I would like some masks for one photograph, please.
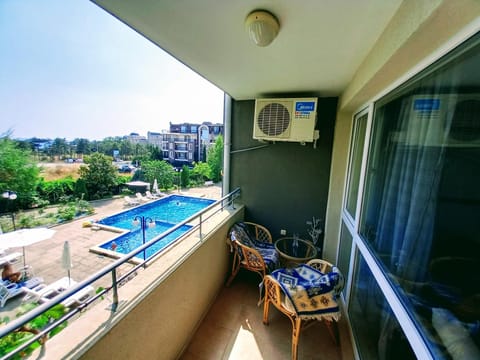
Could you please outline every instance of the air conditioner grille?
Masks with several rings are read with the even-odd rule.
[[[290,114],[288,110],[284,105],[277,103],[270,103],[265,106],[258,114],[257,123],[260,130],[265,134],[269,136],[276,136],[280,135],[285,132],[288,128],[290,124]]]
[[[480,139],[480,123],[476,114],[480,114],[480,100],[467,100],[459,101],[456,105],[455,110],[450,129],[449,137],[454,140],[463,141],[475,141]]]

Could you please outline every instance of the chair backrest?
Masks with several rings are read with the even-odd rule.
[[[323,273],[324,274],[328,273],[329,272],[333,269],[334,265],[327,261],[322,259],[313,259],[309,261],[308,260],[307,265],[308,265]]]
[[[344,277],[340,270],[336,266],[329,262],[325,260],[321,259],[313,259],[309,261],[308,260],[307,265],[316,269],[324,274],[328,274],[333,273],[338,274],[338,278],[337,283],[334,288],[335,294],[340,294],[344,287],[345,281]]]
[[[278,266],[278,256],[271,242],[271,236],[268,230],[262,226],[254,223],[246,223],[240,222],[234,224],[229,231],[229,235],[230,243],[235,252],[238,257],[239,264],[243,267],[261,274],[262,278],[265,274]]]
[[[254,223],[250,222],[244,222],[243,224],[245,225],[247,230],[251,236],[252,236],[258,241],[272,243],[272,237],[270,231],[265,227],[259,224]]]
[[[267,243],[272,243],[272,237],[270,233],[266,228],[261,225],[255,223],[247,222],[239,222],[234,224],[230,230],[229,236],[232,241],[236,241],[240,242],[245,245],[251,247],[255,247],[258,242]]]
[[[235,223],[230,230],[229,234],[230,240],[238,242],[246,246],[253,248],[255,247],[255,243],[253,238],[252,238],[243,224],[244,223]]]

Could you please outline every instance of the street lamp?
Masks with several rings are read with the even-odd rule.
[[[8,190],[4,192],[3,191],[2,197],[5,199],[10,200],[14,201],[13,200],[17,199],[17,193],[13,191],[9,190]],[[16,229],[14,215],[14,213],[12,210],[11,215],[14,232]]]
[[[142,236],[142,243],[145,244],[146,240],[146,232],[147,226],[151,228],[155,226],[155,222],[150,217],[140,216],[136,216],[133,220],[133,224],[137,226],[137,225],[141,224]],[[143,252],[143,259],[146,260],[146,248]]]

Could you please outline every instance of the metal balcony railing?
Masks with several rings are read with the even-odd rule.
[[[40,340],[44,336],[67,320],[83,310],[98,299],[103,297],[107,293],[111,291],[113,300],[112,299],[111,311],[116,312],[119,302],[118,297],[119,283],[126,279],[137,270],[145,267],[162,255],[162,251],[143,261],[117,279],[117,270],[120,266],[129,261],[134,257],[159,241],[163,238],[186,224],[197,223],[189,231],[167,246],[164,250],[183,238],[192,234],[198,230],[200,242],[202,242],[204,237],[207,233],[202,233],[202,225],[206,221],[229,206],[234,208],[234,201],[240,196],[240,189],[237,188],[231,192],[198,213],[181,222],[129,253],[84,280],[76,285],[66,290],[50,300],[40,305],[21,317],[10,322],[0,329],[0,339],[20,328],[24,325],[63,301],[101,278],[110,274],[112,279],[111,285],[104,288],[86,301],[70,311],[61,318],[51,323],[44,329],[24,343],[2,357],[0,360],[6,360],[19,353],[36,341]],[[179,264],[182,259],[177,259],[172,268]]]

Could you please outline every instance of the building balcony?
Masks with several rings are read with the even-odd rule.
[[[233,358],[264,359],[290,359],[292,327],[288,319],[271,306],[268,326],[262,323],[263,307],[257,305],[259,298],[258,286],[260,279],[257,274],[241,271],[229,287],[224,286],[231,269],[231,254],[226,240],[228,231],[234,222],[243,220],[245,208],[241,204],[234,207],[222,206],[223,210],[204,218],[201,226],[194,220],[198,229],[156,260],[149,262],[145,266],[138,264],[136,268],[126,267],[126,263],[117,268],[119,285],[117,296],[109,284],[105,285],[106,293],[84,306],[64,330],[47,341],[47,345],[35,351],[49,358],[109,359],[115,358],[208,359]],[[317,322],[302,331],[299,346],[299,358],[314,358],[321,354],[329,359],[352,359],[352,350],[345,317],[339,322],[341,342],[339,347],[335,345],[324,323]],[[110,279],[106,271],[105,281]]]

